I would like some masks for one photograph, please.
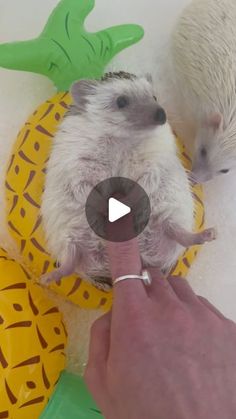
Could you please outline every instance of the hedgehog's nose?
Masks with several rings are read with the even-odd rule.
[[[163,108],[159,107],[158,107],[154,114],[154,119],[155,123],[159,125],[163,125],[165,124],[167,119],[166,114],[166,113]]]

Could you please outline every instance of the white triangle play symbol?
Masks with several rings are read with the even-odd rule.
[[[109,198],[108,207],[108,217],[110,222],[114,222],[123,217],[131,212],[131,208],[118,200],[114,198]]]

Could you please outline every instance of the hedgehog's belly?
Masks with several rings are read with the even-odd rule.
[[[92,278],[98,277],[111,278],[109,262],[106,250],[106,245],[104,240],[97,236],[93,232],[89,227],[87,231],[83,233],[84,238],[81,242],[83,243],[83,247],[81,247],[81,254],[82,256],[78,264],[76,271],[79,275],[88,280]]]
[[[148,266],[157,267],[164,271],[169,271],[183,251],[184,248],[180,245],[166,236],[162,227],[160,226],[154,229],[149,225],[139,237],[140,254],[143,262],[143,266],[148,267]],[[84,240],[83,253],[82,257],[76,271],[81,275],[87,279],[94,278],[110,278],[111,274],[110,273],[109,261],[107,255],[105,241],[94,235],[92,231],[86,230],[86,240]]]
[[[169,271],[175,264],[182,253],[184,248],[175,241],[170,239],[164,232],[162,228],[158,228],[154,230],[145,231],[145,233],[140,236],[139,241],[140,252],[142,258],[143,266],[148,267],[157,267],[161,270],[165,271]]]

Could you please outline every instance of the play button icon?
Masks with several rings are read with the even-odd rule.
[[[151,211],[149,198],[144,190],[138,183],[123,177],[113,177],[105,180],[96,185],[91,191],[86,202],[86,216],[89,225],[96,234],[106,240],[117,242],[127,241],[140,234],[148,224]],[[133,228],[131,229],[119,228],[119,224],[122,219],[129,214],[131,214],[133,223]],[[118,227],[114,229],[114,233],[108,235],[109,225],[113,225]]]
[[[114,198],[109,198],[108,216],[109,222],[114,222],[118,220],[131,212],[131,208],[118,200]]]

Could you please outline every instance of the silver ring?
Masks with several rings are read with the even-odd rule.
[[[152,282],[152,279],[150,274],[147,270],[143,270],[141,275],[133,275],[135,274],[124,275],[117,278],[113,281],[113,286],[119,282],[130,279],[133,279],[142,280],[145,286],[150,286]]]

